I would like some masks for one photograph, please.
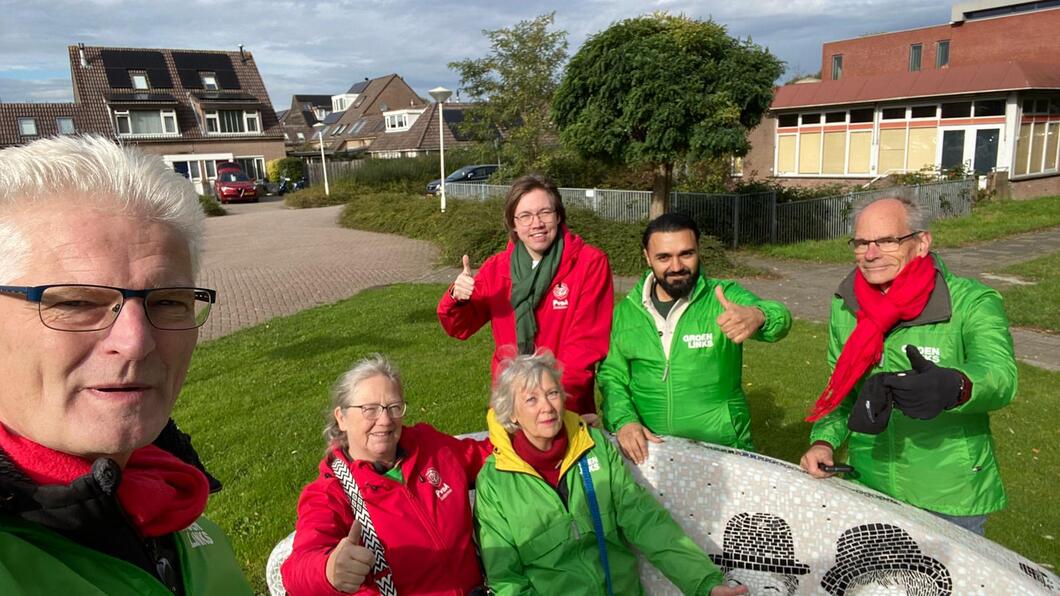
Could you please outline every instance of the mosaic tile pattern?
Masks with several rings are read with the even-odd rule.
[[[752,595],[880,596],[901,595],[913,596],[1060,595],[1060,581],[1055,574],[1014,552],[937,517],[864,487],[836,478],[816,481],[790,463],[755,454],[668,437],[665,443],[651,445],[648,459],[639,466],[631,466],[634,476],[669,510],[675,519],[725,573],[729,584],[747,586]],[[639,570],[646,593],[652,595],[680,595],[680,591],[642,558]],[[289,553],[293,534],[279,543],[271,556],[266,573],[273,596],[285,594],[279,580],[279,566]],[[466,436],[485,437],[485,432]]]

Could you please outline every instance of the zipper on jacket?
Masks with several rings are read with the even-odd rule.
[[[400,489],[405,493],[406,499],[410,502],[411,507],[419,518],[424,528],[426,528],[431,538],[437,547],[442,548],[446,546],[437,533],[435,528],[425,514],[421,505],[407,486],[401,485]]]
[[[661,381],[666,382],[669,376],[670,368],[670,361],[667,357]]]

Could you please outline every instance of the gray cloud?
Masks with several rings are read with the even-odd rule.
[[[497,2],[481,0],[455,1],[328,0],[316,2],[297,0],[267,0],[251,3],[228,0],[194,0],[187,2],[108,0],[61,0],[44,5],[16,0],[0,0],[3,18],[0,28],[0,97],[4,101],[70,101],[72,97],[66,46],[78,43],[123,47],[161,47],[234,50],[242,42],[253,53],[275,107],[283,110],[294,93],[337,94],[361,78],[398,73],[421,94],[438,84],[456,89],[460,80],[446,65],[453,60],[482,57],[489,50],[482,29],[496,29],[555,10],[557,27],[567,31],[572,54],[587,37],[617,21],[657,10],[711,19],[726,25],[730,33],[767,46],[788,64],[789,72],[816,72],[820,67],[822,42],[872,33],[946,23],[948,6],[909,0],[746,0],[742,2],[707,2],[691,0],[594,0]]]

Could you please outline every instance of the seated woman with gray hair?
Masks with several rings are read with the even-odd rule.
[[[631,475],[618,452],[601,432],[564,408],[564,394],[556,361],[548,352],[519,356],[505,363],[494,385],[487,422],[495,452],[488,457],[477,480],[475,519],[488,584],[495,594],[601,594],[642,595],[633,545],[685,594],[735,595],[748,593],[746,587],[723,587],[723,575],[704,551],[685,534],[668,513]]]
[[[358,594],[427,594],[465,596],[482,587],[481,571],[473,543],[469,491],[491,447],[488,441],[460,440],[440,432],[425,423],[406,427],[401,424],[407,408],[399,372],[384,356],[373,355],[363,359],[341,377],[332,391],[332,404],[324,434],[329,444],[317,479],[305,487],[300,497],[293,551],[281,568],[285,590],[293,596],[350,592]]]

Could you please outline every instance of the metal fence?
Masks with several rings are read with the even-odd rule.
[[[702,231],[735,248],[742,244],[791,243],[807,240],[822,240],[846,236],[852,233],[852,206],[857,200],[872,196],[904,196],[916,200],[925,210],[928,220],[970,214],[977,186],[976,178],[855,192],[831,197],[778,203],[775,191],[749,194],[671,192],[670,211],[687,213],[698,223]],[[603,218],[629,222],[646,221],[649,215],[651,192],[607,189],[559,188],[565,206],[590,209]],[[509,187],[505,185],[446,183],[446,193],[449,198],[482,200],[506,195]]]

